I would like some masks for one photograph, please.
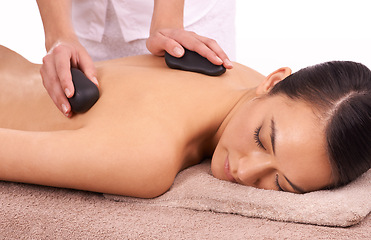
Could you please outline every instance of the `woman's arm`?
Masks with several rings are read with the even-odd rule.
[[[150,36],[147,41],[147,47],[153,55],[163,56],[165,51],[174,56],[179,57],[183,56],[184,52],[183,46],[188,49],[194,51],[207,58],[211,62],[216,65],[220,65],[222,64],[228,69],[232,68],[232,64],[229,60],[228,57],[215,40],[200,36],[193,32],[185,31],[183,25],[184,0],[154,0],[154,8],[151,25]]]
[[[130,146],[125,146],[118,135],[108,129],[99,130],[86,128],[71,130],[47,132],[36,132],[5,129],[0,129],[0,179],[2,180],[76,189],[147,198],[157,196],[165,192],[171,185],[177,172],[167,172],[167,163],[156,158],[154,154],[145,155],[145,150],[139,152],[135,148],[131,151]]]

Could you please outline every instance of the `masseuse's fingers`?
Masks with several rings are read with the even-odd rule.
[[[59,80],[55,65],[55,61],[54,56],[48,53],[43,59],[43,64],[40,70],[41,75],[43,80],[43,84],[49,95],[57,107],[65,116],[70,117],[71,115],[71,108],[69,103],[66,97],[62,87]],[[67,62],[69,65],[69,60],[68,58]]]
[[[70,70],[71,67],[79,68],[98,88],[98,82],[96,78],[96,72],[94,64],[91,58],[84,48],[76,47],[64,46],[60,46],[62,50],[56,51],[55,56],[56,68],[58,77],[63,90],[64,90],[66,97],[71,98],[74,94],[74,87],[72,81],[72,76]],[[70,59],[67,63],[66,59]]]
[[[228,69],[232,68],[233,66],[227,55],[218,44],[215,40],[201,36],[193,32],[182,30],[184,29],[161,29],[151,35],[147,41],[147,48],[155,55],[163,56],[165,50],[170,54],[176,57],[181,57],[184,53],[184,49],[181,47],[183,46],[188,49],[194,51],[198,53],[202,56],[206,58],[211,62],[216,65],[220,65],[222,64]]]
[[[225,68],[229,69],[233,68],[233,64],[232,63],[229,59],[227,55],[224,51],[214,39],[212,39],[198,35],[194,33],[190,35],[189,34],[185,34],[185,36],[181,38],[177,37],[176,40],[179,41],[182,45],[191,50],[197,52],[211,61],[217,57],[217,59],[221,59]]]
[[[165,51],[169,53],[171,55],[178,58],[183,56],[184,55],[184,51],[183,47],[179,43],[165,35],[160,31],[158,31],[152,34],[151,34],[146,43],[147,47],[148,50],[153,54],[157,56],[164,56]]]
[[[97,74],[95,66],[90,56],[84,48],[79,52],[77,66],[87,77],[89,79],[98,87],[100,86],[96,77]]]
[[[40,69],[44,85],[53,101],[62,113],[68,117],[72,116],[71,107],[67,99],[72,97],[74,94],[74,88],[70,68],[73,67],[80,68],[93,83],[98,86],[98,82],[96,78],[96,70],[93,62],[86,50],[78,43],[63,43],[59,42],[54,46],[51,49],[43,59],[43,65]]]
[[[61,44],[60,44],[53,49],[51,54],[53,54],[54,58],[55,68],[57,76],[58,79],[63,91],[64,91],[67,98],[73,97],[74,93],[74,87],[72,81],[72,76],[70,71],[71,65],[76,65],[76,61],[74,56],[72,56],[77,54],[72,53],[73,50],[68,46]]]

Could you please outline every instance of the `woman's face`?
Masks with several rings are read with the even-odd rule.
[[[299,193],[317,190],[333,184],[331,168],[325,146],[326,142],[324,132],[324,125],[308,105],[300,101],[295,101],[283,96],[267,96],[251,100],[244,103],[239,107],[231,118],[224,131],[213,155],[211,167],[213,175],[217,178],[263,189],[280,190]]]

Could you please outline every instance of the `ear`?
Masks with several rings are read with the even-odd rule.
[[[259,95],[265,94],[269,92],[276,84],[284,79],[292,73],[291,69],[287,67],[283,67],[273,72],[268,76],[266,78],[257,88],[256,90],[256,94]]]

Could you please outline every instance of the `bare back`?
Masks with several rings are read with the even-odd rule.
[[[262,80],[263,76],[249,68],[236,64],[234,68],[220,77],[212,77],[167,68],[162,58],[151,56],[139,56],[96,63],[101,96],[97,103],[85,114],[76,115],[69,119],[59,112],[44,89],[39,72],[39,66],[31,63],[8,49],[0,47],[0,86],[1,90],[0,105],[3,113],[0,117],[0,127],[4,129],[16,129],[28,131],[30,141],[39,141],[40,150],[32,149],[41,158],[54,158],[62,155],[63,159],[57,159],[65,170],[46,167],[40,174],[53,174],[62,177],[52,180],[47,177],[41,179],[30,177],[19,181],[136,196],[146,197],[161,194],[170,186],[177,172],[186,167],[197,163],[205,156],[205,150],[202,144],[207,138],[212,138],[225,117],[242,96]],[[62,176],[74,163],[78,162],[69,175],[74,181],[63,180]],[[114,182],[129,182],[134,187],[122,187],[112,186]],[[26,132],[10,133],[9,138],[24,136]],[[157,178],[157,184],[148,185],[148,180]],[[113,169],[118,169],[120,173],[112,179]],[[76,177],[77,171],[92,173]],[[20,160],[28,157],[18,153]],[[98,184],[88,183],[94,179]],[[16,153],[8,153],[16,158]],[[45,148],[51,149],[45,153]]]

